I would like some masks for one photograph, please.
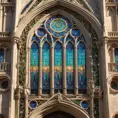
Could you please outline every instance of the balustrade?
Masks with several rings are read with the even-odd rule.
[[[114,72],[118,72],[118,63],[109,63],[108,66],[109,71]]]
[[[6,62],[0,62],[0,72],[9,72],[10,70],[10,63]]]

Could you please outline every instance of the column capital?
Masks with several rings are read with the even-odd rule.
[[[12,42],[13,44],[17,44],[18,48],[20,48],[20,38],[18,37],[12,37]]]

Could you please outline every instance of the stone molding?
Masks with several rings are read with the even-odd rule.
[[[70,8],[74,11],[75,11],[87,19],[88,19],[88,20],[92,26],[93,26],[97,33],[99,38],[101,37],[102,33],[102,27],[100,21],[93,15],[95,14],[93,14],[81,6],[77,4],[73,4],[69,2],[65,1],[47,1],[49,2],[45,2],[41,4],[40,4],[30,12],[22,19],[20,20],[18,26],[16,30],[16,36],[19,37],[20,37],[24,29],[32,19],[34,19],[37,15],[46,10],[55,6],[63,6],[70,9]]]
[[[74,103],[70,100],[60,93],[56,93],[58,94],[53,95],[50,99],[43,104],[41,105],[32,112],[31,113],[28,118],[35,118],[33,117],[38,118],[39,116],[41,117],[46,115],[52,112],[56,111],[61,110],[65,112],[69,113],[77,118],[81,118],[79,117],[86,118],[90,118],[90,117],[86,111]]]

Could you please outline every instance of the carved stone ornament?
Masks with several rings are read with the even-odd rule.
[[[20,38],[20,42],[17,40],[20,44],[19,63],[19,84],[22,86],[24,86],[26,74],[26,59],[27,47],[26,49],[27,36],[29,32],[32,28],[40,19],[40,18],[53,11],[59,9],[69,12],[71,14],[83,24],[86,29],[90,34],[92,41],[92,64],[93,72],[92,70],[93,74],[92,72],[93,77],[91,78],[93,78],[95,82],[95,86],[99,86],[99,59],[95,57],[99,57],[99,50],[97,44],[98,38],[96,33],[92,26],[84,17],[77,13],[67,8],[60,6],[56,6],[50,9],[46,10],[37,16],[27,25],[22,33],[21,37]],[[53,101],[51,100],[56,100],[56,102],[60,103],[62,101],[67,101],[71,104],[75,104],[73,102],[66,98],[62,95],[60,94],[56,94],[56,95],[49,99],[47,102],[50,102],[50,100]],[[21,104],[20,107],[21,112],[22,110],[22,108],[25,108],[25,104]],[[24,111],[23,113],[22,111],[19,115],[20,118],[24,118],[20,116],[24,116]],[[23,103],[23,99],[24,100],[26,99],[21,95],[22,96],[21,103]],[[26,93],[28,92],[25,93],[27,94],[30,92]],[[30,118],[32,118],[31,116]]]
[[[53,111],[53,112],[56,111],[61,110],[61,109],[65,112],[70,113],[68,112],[73,113],[71,114],[77,118],[79,118],[81,116],[83,118],[90,118],[87,112],[79,106],[71,101],[71,100],[67,98],[63,95],[60,93],[58,93],[54,95],[48,100],[43,104],[35,109],[35,110],[31,112],[28,118],[35,118],[33,117],[38,118],[40,113],[40,115],[42,114],[44,116]],[[76,113],[72,111],[76,110],[77,112],[77,114],[74,114]]]

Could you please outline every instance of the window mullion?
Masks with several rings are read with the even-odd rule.
[[[62,68],[63,72],[63,94],[66,95],[67,93],[67,89],[66,76],[66,47],[64,45],[63,50],[63,70]]]
[[[50,85],[51,89],[51,95],[55,94],[54,93],[54,46],[52,46],[51,49],[51,79],[50,83],[51,81],[51,87]]]
[[[78,70],[77,57],[78,59],[77,50],[77,46],[75,44],[74,51],[74,58],[75,56],[74,61],[74,65],[75,69],[74,70],[74,75],[75,75],[74,77],[75,79],[74,78],[75,88],[74,92],[76,96],[78,93]]]
[[[4,64],[6,61],[6,48],[4,48]]]
[[[40,52],[38,53],[40,53],[39,66],[40,70],[39,68],[39,81],[37,82],[39,82],[38,95],[42,95],[42,46],[40,46]]]

